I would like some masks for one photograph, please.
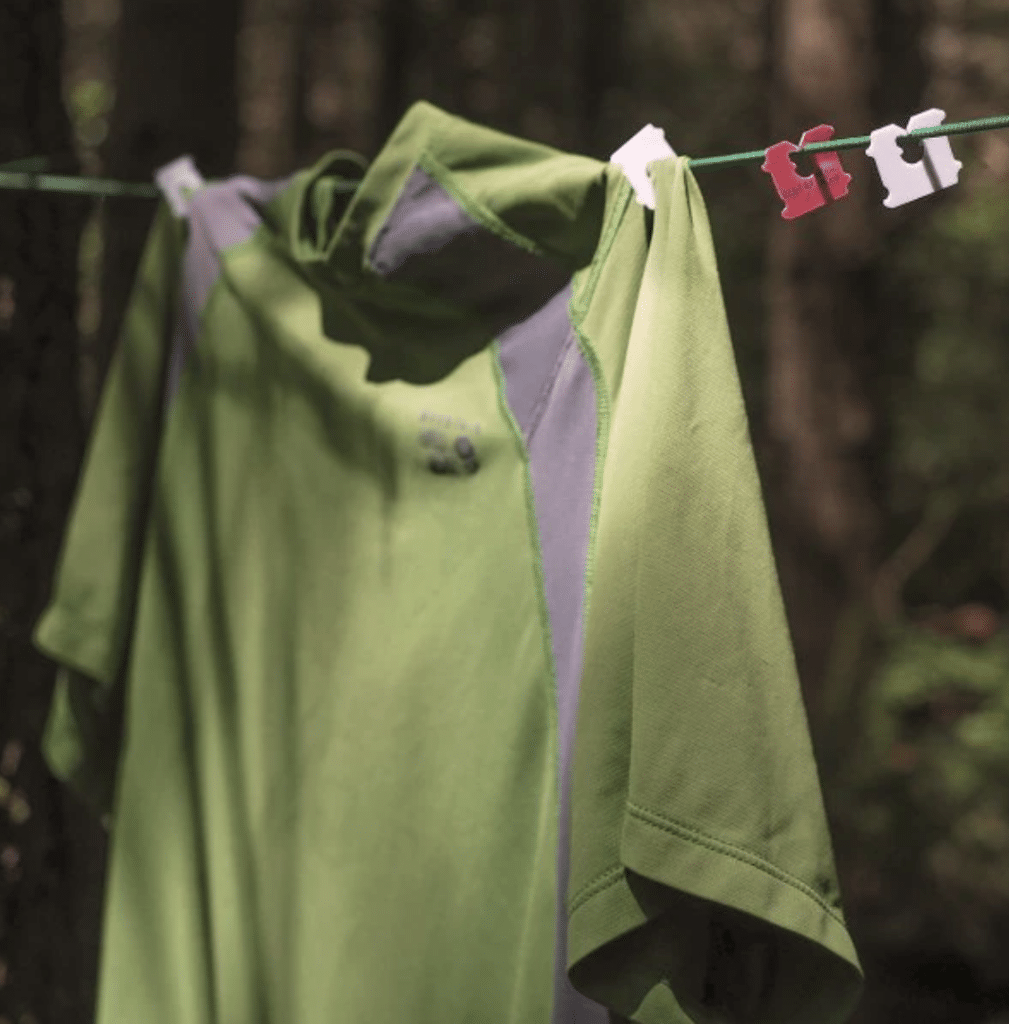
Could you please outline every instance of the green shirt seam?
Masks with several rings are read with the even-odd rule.
[[[496,385],[499,406],[507,422],[523,468],[523,486],[528,530],[532,539],[533,567],[536,590],[537,609],[545,658],[550,678],[550,690],[547,701],[551,722],[551,734],[554,738],[555,756],[555,779],[560,779],[559,749],[556,742],[559,727],[558,716],[558,678],[553,649],[553,632],[546,600],[545,572],[543,565],[538,521],[528,451],[520,428],[508,403],[506,391],[506,377],[500,361],[500,342],[496,339],[491,345],[491,363]]]
[[[815,902],[832,918],[844,927],[844,921],[831,906],[825,902],[819,894],[804,882],[744,847],[707,835],[698,829],[627,801],[626,806],[629,814],[645,825],[676,835],[747,864],[789,885]]]
[[[472,217],[482,226],[494,234],[532,254],[543,258],[557,259],[532,240],[512,229],[491,210],[468,192],[459,184],[448,167],[443,164],[428,150],[422,150],[415,165],[434,177],[464,211]]]

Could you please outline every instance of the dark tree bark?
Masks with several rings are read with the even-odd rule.
[[[46,600],[82,450],[82,426],[78,391],[77,296],[77,249],[88,203],[64,195],[0,190],[0,902],[0,1012],[12,1021],[34,1020],[44,1024],[91,1019],[104,848],[103,831],[47,772],[38,747],[53,683],[53,667],[31,647],[31,632]],[[10,0],[0,8],[0,162],[35,155],[47,157],[53,170],[78,173],[70,126],[61,95],[62,22],[57,0]]]
[[[31,632],[47,600],[88,431],[78,386],[80,375],[77,325],[78,246],[90,202],[61,194],[0,191],[0,899],[0,1013],[10,1020],[55,1024],[93,1020],[107,841],[99,822],[47,772],[39,748],[52,691],[54,668],[31,647]],[[238,26],[238,0],[207,5],[197,2],[127,2],[123,10],[116,106],[104,171],[119,178],[149,180],[155,166],[190,151],[208,176],[229,171],[235,145],[234,52]],[[55,171],[79,173],[61,83],[62,21],[57,0],[8,0],[0,8],[0,162],[35,155],[47,156]],[[106,278],[98,356],[99,376],[103,378],[153,209],[153,202],[121,199],[106,219]]]
[[[108,139],[102,154],[105,174],[122,180],[149,181],[160,166],[183,154],[191,154],[205,178],[233,174],[239,128],[236,89],[236,55],[241,9],[241,0],[123,0],[119,31],[114,104]],[[100,379],[104,376],[119,330],[138,262],[154,211],[154,201],[131,199],[110,202],[103,222],[105,242],[100,326],[95,344]]]
[[[379,17],[383,30],[380,116],[383,141],[413,100],[424,98],[454,113],[486,125],[575,152],[608,157],[599,147],[605,146],[602,111],[606,94],[619,80],[623,67],[623,0],[597,0],[580,4],[570,0],[525,0],[521,2],[462,0],[382,0]]]
[[[841,161],[854,172],[848,197],[834,206],[788,222],[775,212],[769,234],[767,260],[768,429],[770,454],[768,500],[780,573],[805,695],[814,719],[820,686],[839,614],[852,597],[868,598],[879,553],[880,511],[871,468],[879,426],[879,413],[870,398],[870,382],[874,376],[874,256],[879,247],[878,205],[864,157],[842,152]],[[835,127],[837,137],[862,134],[874,123],[870,92],[874,53],[872,5],[868,0],[774,0],[773,17],[775,83],[772,101],[772,137],[797,142],[803,131],[826,121]]]
[[[624,31],[625,4],[620,0],[594,0],[585,6],[583,34],[577,55],[578,83],[571,101],[576,118],[576,140],[580,151],[600,159],[607,159],[614,148],[606,115],[606,101],[612,90],[626,85],[627,77]],[[619,135],[629,137],[637,130],[636,126],[624,124],[619,127]]]
[[[315,132],[310,118],[308,106],[312,84],[313,58],[318,38],[333,26],[334,5],[326,0],[305,0],[298,32],[297,53],[294,70],[294,100],[292,143],[294,151],[300,162],[308,162],[316,158],[312,151]]]
[[[800,672],[815,734],[820,726],[823,692],[839,627],[854,615],[872,635],[882,621],[901,613],[892,578],[885,490],[890,426],[885,415],[891,380],[906,373],[907,355],[886,329],[904,315],[883,283],[888,236],[907,228],[909,213],[882,208],[882,191],[872,162],[858,149],[839,154],[853,179],[843,204],[788,223],[774,213],[767,246],[767,374],[765,470],[771,524]],[[923,104],[929,73],[920,45],[929,19],[922,6],[902,0],[815,0],[777,0],[769,6],[773,77],[771,138],[797,141],[803,130],[825,121],[834,125],[837,137],[859,135],[888,122],[902,123]],[[815,736],[825,755],[844,738]]]
[[[410,67],[418,49],[415,0],[381,0],[379,19],[382,29],[380,44],[382,51],[382,72],[379,89],[378,119],[383,139],[394,129],[409,102],[410,91],[409,82]]]

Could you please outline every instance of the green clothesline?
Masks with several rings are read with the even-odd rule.
[[[903,137],[923,138],[970,133],[1009,127],[1009,114],[918,129],[905,133]],[[763,160],[765,155],[764,149],[729,155],[691,159],[689,165],[692,169],[700,167],[735,164],[754,160]],[[871,141],[871,135],[842,139],[832,139],[824,142],[812,143],[802,148],[799,152],[833,151],[868,147]]]
[[[161,192],[156,185],[147,183],[130,183],[104,179],[54,175],[41,173],[49,163],[45,157],[32,157],[0,165],[0,188],[59,192],[102,197],[130,197],[157,198]],[[923,138],[970,133],[1009,127],[1009,114],[918,129],[905,133],[904,137]],[[754,150],[728,155],[690,159],[689,165],[692,169],[731,165],[764,159],[765,150]],[[871,135],[841,139],[835,139],[806,145],[799,152],[835,151],[867,147],[871,141]],[[348,182],[335,185],[338,191],[355,191],[356,183]]]

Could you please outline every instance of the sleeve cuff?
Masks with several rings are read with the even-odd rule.
[[[32,638],[34,646],[50,659],[74,669],[101,684],[103,688],[111,688],[116,673],[107,624],[84,622],[80,617],[69,614],[57,603],[48,607],[37,623]]]

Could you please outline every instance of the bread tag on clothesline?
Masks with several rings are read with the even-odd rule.
[[[205,181],[196,166],[191,156],[185,155],[162,167],[155,174],[155,181],[176,217],[181,218],[187,216],[191,195],[203,187]]]
[[[648,162],[674,157],[676,153],[669,145],[661,128],[648,124],[611,155],[610,161],[620,166],[633,187],[639,203],[653,210],[655,209],[655,196],[653,184],[647,170]]]
[[[914,162],[906,162],[897,140],[918,129],[936,127],[944,121],[946,112],[936,107],[913,115],[907,123],[906,129],[894,124],[884,126],[873,131],[870,136],[871,142],[865,153],[875,161],[881,179],[888,192],[882,204],[889,208],[894,208],[927,196],[956,184],[962,164],[954,155],[947,136],[922,137],[923,158]]]
[[[834,126],[823,124],[804,132],[797,146],[788,139],[767,148],[761,170],[770,175],[778,195],[785,203],[781,216],[785,219],[793,219],[802,216],[847,196],[851,176],[844,170],[836,151],[816,151],[811,156],[818,169],[818,174],[800,175],[792,159],[793,155],[809,144],[829,141],[834,135]]]

